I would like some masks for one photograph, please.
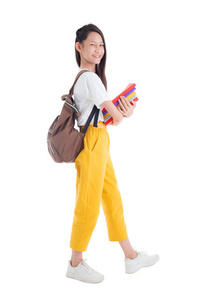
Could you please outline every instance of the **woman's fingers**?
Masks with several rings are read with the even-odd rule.
[[[124,117],[124,113],[119,106],[117,108]]]
[[[122,116],[128,117],[132,115],[134,108],[135,110],[136,104],[137,103],[133,103],[133,105],[131,105],[127,99],[123,96],[121,96],[119,100],[119,105],[118,107],[119,111],[124,115]]]
[[[128,107],[124,100],[123,98],[123,100],[119,99],[119,102],[118,109],[122,114],[123,116],[127,116],[126,115],[128,111]]]
[[[131,105],[127,99],[125,97],[121,96],[119,100],[119,105],[121,109],[125,112],[129,110],[128,109],[132,106]]]

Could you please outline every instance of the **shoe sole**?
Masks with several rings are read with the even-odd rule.
[[[85,281],[85,280],[73,277],[69,276],[71,275],[66,274],[66,278],[67,276],[68,278],[76,280],[81,282],[95,284],[101,283],[104,279],[104,277],[101,281],[95,282]]]
[[[127,271],[124,273],[131,274],[132,274],[136,272],[145,267],[149,267],[154,265],[155,264],[159,261],[159,258],[154,261],[143,266],[140,266],[133,271]]]

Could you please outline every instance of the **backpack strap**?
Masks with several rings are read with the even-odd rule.
[[[89,72],[89,70],[81,70],[77,75],[71,88],[69,91],[69,94],[66,94],[61,97],[61,100],[65,101],[68,97],[69,98],[72,100],[73,103],[73,98],[72,98],[74,91],[74,87],[79,77],[85,72]]]
[[[87,120],[83,130],[82,132],[85,133],[87,131],[87,127],[88,128],[93,117],[94,115],[94,119],[93,126],[96,127],[97,127],[97,124],[99,113],[100,110],[94,105],[92,110]],[[88,72],[90,70],[88,70],[84,69],[86,70],[81,70],[77,75],[73,84],[69,92],[69,95],[73,95],[74,91],[74,87],[78,79],[84,72]]]
[[[84,69],[86,70],[81,70],[77,75],[71,88],[69,91],[69,94],[64,95],[60,98],[63,100],[65,100],[65,104],[69,105],[74,111],[77,115],[78,116],[79,116],[79,112],[75,106],[65,99],[70,98],[73,103],[73,98],[72,98],[74,91],[74,87],[79,77],[85,72],[89,72],[89,70]],[[87,120],[83,130],[81,131],[84,133],[86,133],[87,130],[94,115],[94,121],[93,123],[94,127],[97,127],[97,124],[99,113],[100,110],[94,105],[92,110]]]
[[[74,87],[79,77],[85,72],[89,72],[89,70],[81,70],[77,75],[73,84],[70,90],[69,91],[69,95],[73,95],[74,91]]]
[[[96,115],[100,114],[99,113],[99,109],[94,105],[92,110],[89,116],[83,129],[82,132],[83,133],[85,134],[87,130],[94,115],[95,115],[95,119],[93,125],[94,123],[94,127],[97,127],[97,120]]]
[[[99,113],[100,111],[101,110],[96,107],[96,110],[93,124],[94,127],[99,127],[97,125]]]

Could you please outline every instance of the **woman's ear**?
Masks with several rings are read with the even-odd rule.
[[[76,42],[75,46],[77,51],[80,52],[81,52],[81,44],[78,42]]]

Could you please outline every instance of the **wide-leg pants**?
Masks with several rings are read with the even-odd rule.
[[[87,248],[98,218],[100,209],[101,202],[106,219],[109,239],[111,241],[121,241],[128,238],[124,216],[122,201],[112,163],[110,156],[110,139],[106,127],[102,122],[98,122],[98,127],[93,127],[93,124],[90,125],[84,137],[84,148],[75,160],[75,166],[77,170],[76,193],[76,199],[70,245],[73,250],[80,251],[86,251]]]

